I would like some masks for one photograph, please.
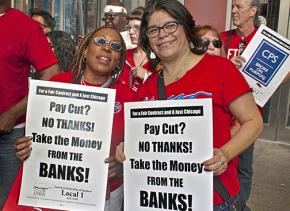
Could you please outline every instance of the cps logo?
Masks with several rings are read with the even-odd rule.
[[[272,54],[269,50],[265,50],[262,52],[262,56],[269,61],[273,63],[276,63],[278,58],[280,58],[278,56],[273,53]]]

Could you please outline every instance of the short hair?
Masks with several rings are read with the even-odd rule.
[[[131,13],[127,16],[127,20],[140,20],[140,22],[144,13],[145,8],[141,6],[138,7],[131,11]]]
[[[50,28],[52,29],[50,30],[54,30],[55,26],[56,25],[55,20],[51,15],[49,12],[36,8],[32,8],[31,10],[30,8],[30,17],[37,15],[35,16],[41,16],[44,20],[46,26]]]
[[[189,12],[179,1],[175,0],[152,0],[148,2],[143,15],[141,22],[140,34],[139,41],[140,45],[146,53],[148,58],[150,58],[151,49],[149,44],[149,40],[146,34],[150,17],[151,17],[154,12],[162,10],[166,11],[168,14],[178,21],[179,25],[183,27],[189,44],[193,42],[194,48],[191,48],[192,52],[198,54],[202,54],[207,50],[202,47],[202,43],[200,43],[196,37],[195,30],[195,22],[192,16]]]
[[[54,49],[55,54],[58,59],[58,63],[62,71],[66,71],[71,70],[71,63],[74,57],[74,56],[76,49],[75,41],[74,41],[69,33],[62,31],[50,31],[52,32],[47,32],[46,35],[49,39]]]
[[[259,17],[260,11],[260,7],[261,3],[260,5],[260,0],[250,0],[251,7],[254,7],[254,5],[257,9],[257,11],[254,18],[254,25],[257,27],[259,27],[261,24]]]

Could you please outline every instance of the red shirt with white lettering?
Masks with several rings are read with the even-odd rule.
[[[229,104],[238,97],[246,93],[251,92],[251,89],[241,74],[231,62],[225,58],[217,56],[213,56],[205,54],[202,60],[194,67],[190,70],[180,79],[164,87],[165,88],[167,100],[190,99],[201,98],[212,98],[213,102],[213,144],[214,148],[220,148],[230,140],[230,126],[232,115],[229,110]],[[235,156],[228,164],[227,170],[222,174],[219,177],[231,196],[235,196],[240,192],[240,187],[237,173],[238,161]],[[141,87],[138,93],[138,100],[158,100],[157,87],[157,83],[158,73],[153,73]],[[214,191],[214,205],[221,204],[223,201],[216,191]]]
[[[255,34],[257,30],[257,28],[255,28],[253,32],[246,37],[242,37],[235,32],[237,31],[234,31],[232,32],[228,43],[226,55],[227,58],[230,59],[234,56],[238,56],[239,54],[239,50],[240,42],[243,41],[244,41],[245,45],[244,47],[246,47],[249,43]],[[225,31],[220,34],[221,38],[222,41],[224,46],[225,46],[228,34],[229,33],[232,31]]]

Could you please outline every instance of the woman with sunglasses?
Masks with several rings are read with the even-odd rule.
[[[237,173],[237,155],[253,143],[262,130],[263,124],[261,116],[255,104],[251,90],[243,77],[232,63],[223,57],[204,54],[206,47],[201,45],[200,40],[196,38],[195,28],[195,24],[191,15],[183,5],[176,0],[151,0],[143,15],[140,34],[140,39],[141,47],[145,49],[147,56],[152,49],[163,66],[160,72],[154,72],[139,89],[138,96],[138,100],[156,100],[161,99],[172,100],[202,98],[211,98],[213,111],[213,156],[204,162],[204,170],[213,171],[214,176],[221,182],[229,194],[230,198],[227,202],[214,190],[213,198],[214,210],[229,210],[237,201],[241,202],[241,207],[245,206],[239,195],[240,188]],[[232,115],[241,122],[241,127],[237,134],[232,138],[230,134],[230,123]],[[124,142],[117,147],[116,156],[117,160],[122,162],[125,158],[124,151]],[[191,48],[193,43],[194,48]]]
[[[126,64],[123,73],[120,78],[121,82],[128,84],[133,91],[137,92],[139,88],[148,77],[151,73],[152,65],[147,58],[146,54],[143,50],[138,43],[140,30],[141,20],[142,16],[144,12],[144,7],[138,7],[132,11],[130,15],[127,16],[128,24],[127,29],[132,43],[138,47],[131,49],[127,50],[126,55]]]
[[[108,185],[110,195],[106,203],[105,211],[116,211],[121,210],[123,198],[123,189],[122,185],[123,181],[122,174],[122,166],[115,159],[115,148],[123,140],[124,120],[124,115],[123,110],[124,106],[124,102],[133,101],[135,98],[135,94],[128,86],[118,82],[118,78],[123,68],[125,61],[125,55],[126,49],[124,41],[120,34],[115,29],[107,27],[102,27],[91,32],[83,38],[77,49],[73,64],[72,72],[64,72],[57,75],[51,79],[52,81],[79,84],[86,86],[106,87],[109,88],[116,89],[116,98],[115,109],[112,134],[110,157],[104,161],[109,164]],[[31,149],[31,137],[22,137],[16,141],[16,153],[21,160],[25,160],[30,155]]]
[[[207,48],[206,53],[213,55],[216,55],[221,56],[223,51],[222,50],[222,42],[219,35],[218,31],[213,27],[209,25],[205,25],[203,26],[197,26],[196,31],[197,37],[200,38],[204,45],[208,47]]]

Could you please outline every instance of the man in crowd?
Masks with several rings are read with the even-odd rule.
[[[130,37],[128,31],[126,30],[127,20],[127,11],[125,8],[123,3],[118,0],[107,0],[107,4],[104,8],[104,18],[102,19],[105,23],[106,26],[110,26],[114,28],[118,31],[119,31],[123,38],[126,44],[126,48],[129,49],[136,47],[136,46],[131,43]]]
[[[46,38],[41,27],[25,14],[15,9],[11,8],[11,0],[0,0],[0,28],[6,30],[1,30],[0,37],[0,100],[0,210],[1,210],[15,178],[17,174],[20,162],[15,153],[14,142],[17,137],[24,136],[25,116],[27,104],[28,84],[28,77],[31,64],[40,72],[41,79],[46,80],[59,71],[57,63],[57,59],[54,55]]]
[[[242,66],[245,61],[245,58],[241,56],[242,53],[255,34],[260,24],[259,12],[260,6],[260,0],[233,0],[232,5],[232,17],[233,25],[236,26],[236,29],[231,30],[221,33],[221,39],[222,39],[226,55],[226,57],[232,61],[236,65],[238,69]],[[253,159],[254,143],[244,152],[239,156],[239,169],[238,173],[240,181],[241,189],[241,194],[244,200],[247,201],[250,195],[251,189],[253,170],[252,165]],[[287,76],[284,80],[285,83],[290,77],[290,71]],[[262,108],[259,109],[262,111]]]

